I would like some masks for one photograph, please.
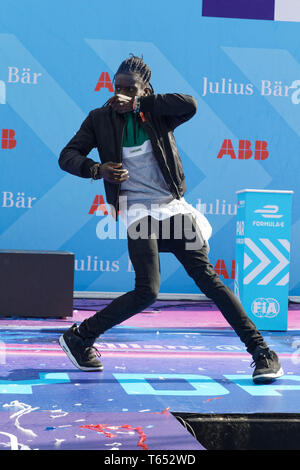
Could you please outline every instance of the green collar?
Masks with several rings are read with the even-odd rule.
[[[133,112],[129,112],[124,114],[126,122],[125,127],[123,138],[123,144],[122,142],[123,147],[130,147],[139,146],[143,144],[147,140],[149,140],[149,136],[145,130],[141,127],[138,117]]]

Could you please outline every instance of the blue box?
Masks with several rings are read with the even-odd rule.
[[[236,262],[234,290],[235,295],[239,298],[246,312],[260,330],[278,330],[283,331],[287,330],[288,318],[288,301],[289,279],[290,251],[291,207],[293,191],[259,190],[245,189],[237,192],[236,252],[235,256]]]

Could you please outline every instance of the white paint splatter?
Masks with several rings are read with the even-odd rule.
[[[7,407],[20,408],[20,410],[10,416],[10,420],[15,418],[15,423],[14,423],[17,428],[18,429],[23,432],[27,435],[31,437],[37,437],[37,434],[36,434],[30,429],[23,428],[20,424],[19,420],[22,416],[38,409],[40,408],[38,407],[32,408],[32,406],[24,403],[22,403],[17,400],[13,401],[8,404],[4,404],[3,407]]]
[[[53,419],[60,418],[65,416],[68,415],[68,412],[66,412],[60,409],[56,410],[49,411],[52,413],[60,413],[57,416],[52,414],[49,416]]]
[[[11,444],[10,443],[0,442],[0,446],[7,447],[11,447]],[[11,448],[11,450],[17,450],[19,449]]]
[[[19,450],[30,450],[32,449],[28,446],[24,444],[19,443]]]
[[[13,450],[18,450],[18,440],[16,436],[12,434],[5,432],[0,431],[0,434],[4,435],[10,438],[10,442],[1,442],[0,444],[4,446],[5,447],[10,447],[12,451]]]
[[[7,436],[10,440],[10,442],[0,442],[0,445],[2,445],[5,447],[10,447],[10,450],[30,450],[32,449],[28,446],[24,444],[18,442],[17,436],[16,436],[12,434],[0,431],[0,434]]]
[[[63,442],[67,439],[55,439],[55,441],[56,441],[54,445],[56,446],[54,447],[60,447],[62,443]]]

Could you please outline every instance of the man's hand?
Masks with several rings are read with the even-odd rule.
[[[118,113],[124,113],[133,111],[133,97],[130,97],[126,95],[116,94],[108,101],[109,105]]]
[[[121,169],[123,163],[107,162],[103,164],[97,164],[93,166],[91,170],[92,178],[97,179],[103,178],[107,181],[111,183],[118,184],[125,181],[129,178],[128,171],[127,169]],[[94,167],[96,171],[93,171]]]

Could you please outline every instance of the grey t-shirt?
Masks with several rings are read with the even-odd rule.
[[[133,204],[140,203],[144,204],[148,207],[153,203],[169,203],[173,198],[164,179],[161,171],[153,153],[152,146],[150,140],[146,140],[142,145],[131,147],[123,147],[123,168],[127,169],[129,173],[129,178],[121,184],[121,190],[120,195],[127,197],[128,208]]]

